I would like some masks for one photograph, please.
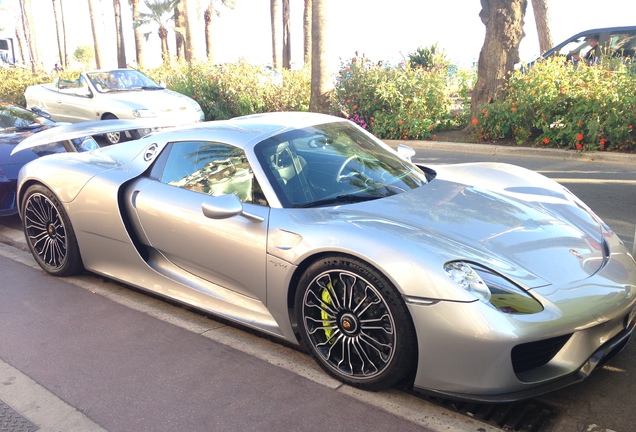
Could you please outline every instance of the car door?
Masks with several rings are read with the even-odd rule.
[[[55,102],[57,104],[55,120],[74,123],[86,121],[99,120],[99,116],[96,114],[95,105],[94,94],[89,88],[88,84],[84,77],[80,75],[76,81],[70,81],[60,80],[58,83],[58,91]]]
[[[269,208],[259,197],[258,188],[250,166],[242,150],[222,143],[189,141],[170,144],[166,150],[166,157],[160,163],[161,168],[145,179],[138,181],[130,192],[133,199],[142,235],[149,246],[163,255],[178,268],[222,287],[265,302],[266,243]],[[235,194],[240,200],[245,211],[257,218],[249,218],[239,215],[218,219],[207,217],[201,208],[205,205],[218,208],[222,195]]]

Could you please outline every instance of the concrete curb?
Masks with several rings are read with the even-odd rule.
[[[439,141],[401,140],[384,140],[385,143],[395,149],[400,143],[416,149],[425,149],[440,151],[452,151],[473,153],[489,155],[527,156],[556,158],[564,160],[571,160],[583,162],[594,162],[624,164],[632,164],[636,165],[636,154],[603,152],[580,152],[569,150],[506,146],[500,145],[463,143]]]

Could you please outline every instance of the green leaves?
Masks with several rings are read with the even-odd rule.
[[[483,140],[513,139],[520,144],[534,143],[541,146],[583,150],[608,150],[636,151],[636,138],[633,132],[633,126],[636,121],[636,95],[633,90],[636,85],[636,76],[633,72],[629,61],[608,60],[599,65],[590,66],[580,65],[576,67],[562,57],[555,57],[537,63],[525,73],[518,71],[511,75],[503,99],[494,101],[483,108],[477,120],[477,127]]]

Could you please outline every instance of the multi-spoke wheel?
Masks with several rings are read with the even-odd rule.
[[[104,136],[110,144],[117,144],[123,142],[127,140],[126,137],[125,133],[121,132],[109,132],[111,133],[106,133]],[[116,116],[109,114],[103,117],[104,120],[114,120],[118,119]]]
[[[361,261],[345,257],[329,257],[311,265],[301,279],[296,296],[295,308],[302,340],[312,355],[325,370],[337,378],[349,384],[368,389],[380,389],[393,385],[410,374],[415,366],[417,347],[414,329],[407,308],[397,291],[384,276]]]
[[[81,271],[83,266],[74,232],[69,219],[60,202],[48,188],[40,185],[35,185],[28,188],[23,201],[22,210],[23,228],[28,245],[35,259],[44,270],[51,274],[59,276],[66,276],[75,274]]]

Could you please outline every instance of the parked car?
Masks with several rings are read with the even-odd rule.
[[[65,80],[58,77],[51,83],[27,87],[25,94],[27,108],[38,107],[49,112],[53,120],[74,123],[88,121],[114,119],[126,119],[163,118],[174,124],[187,124],[204,120],[204,114],[196,101],[184,95],[167,89],[140,72],[132,69],[116,69],[114,70],[100,70],[81,73],[75,80]],[[127,139],[140,137],[133,132],[127,132],[125,136],[117,131],[106,136],[110,143],[117,143]]]
[[[87,270],[162,295],[304,346],[326,372],[350,385],[375,390],[403,382],[444,397],[488,401],[506,401],[530,397],[580,381],[625,346],[636,325],[636,262],[619,238],[588,207],[563,186],[539,174],[516,166],[492,163],[428,166],[411,164],[408,147],[393,150],[349,120],[313,113],[268,113],[156,132],[139,140],[86,153],[58,155],[34,160],[21,170],[17,193],[27,242],[36,261],[48,274],[64,276]],[[14,151],[46,144],[58,131],[50,131],[47,137],[31,137]],[[118,122],[101,122],[103,134]]]
[[[26,138],[33,135],[57,126],[57,124],[49,119],[48,113],[38,110],[26,110],[20,107],[0,100],[0,216],[8,216],[17,213],[16,200],[16,187],[19,170],[24,164],[41,156],[64,152],[80,152],[98,148],[98,144],[90,137],[79,137],[68,140],[63,140],[32,148],[15,154],[11,154],[16,145]]]
[[[564,56],[575,63],[579,63],[579,58],[583,58],[591,48],[590,41],[595,38],[598,42],[599,50],[601,56],[605,55],[619,57],[633,60],[636,56],[636,26],[624,26],[622,27],[616,27],[592,29],[580,32],[570,37],[542,54],[539,60],[547,58],[556,55]],[[528,66],[532,66],[533,62]]]

